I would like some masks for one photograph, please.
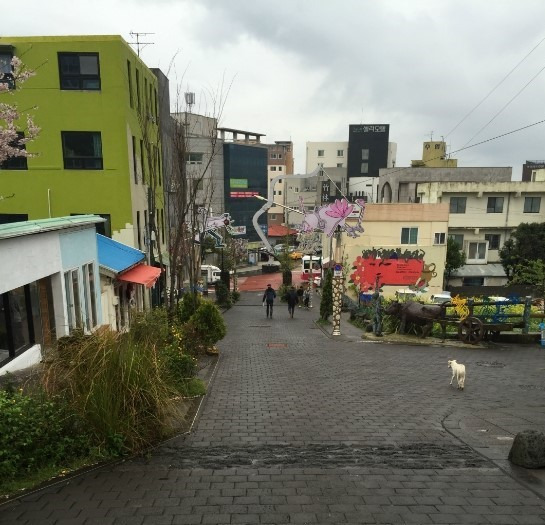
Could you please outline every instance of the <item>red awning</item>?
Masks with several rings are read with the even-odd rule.
[[[144,285],[148,288],[151,288],[155,283],[161,273],[161,269],[151,266],[142,264],[134,267],[121,275],[117,276],[118,280],[130,282]]]

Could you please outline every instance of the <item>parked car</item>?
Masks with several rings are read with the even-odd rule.
[[[303,255],[304,255],[303,252],[296,248],[292,251],[290,251],[289,256],[292,259],[302,259]]]
[[[431,298],[432,303],[440,304],[442,303],[451,301],[452,297],[449,291],[442,291],[441,293],[432,295]]]

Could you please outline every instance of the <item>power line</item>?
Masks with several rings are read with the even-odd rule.
[[[497,84],[493,87],[491,91],[458,122],[451,131],[448,132],[445,138],[455,131],[479,106],[486,101],[493,92],[519,67],[539,46],[545,39],[545,37],[539,41],[517,64],[516,66],[512,68],[506,76]]]
[[[458,153],[465,150],[473,148],[486,143],[515,133],[535,126],[541,124],[545,123],[545,119],[533,123],[490,138],[471,145],[468,145],[461,148],[452,152],[451,154]],[[403,167],[388,172],[388,175],[400,172],[409,169],[413,169],[412,165],[411,166]],[[353,184],[352,187],[361,184],[368,182],[368,180]],[[431,161],[439,159],[443,156],[441,155],[431,159],[429,160]]]
[[[498,116],[524,91],[541,73],[545,68],[545,66],[539,70],[534,77],[517,92],[515,96],[510,99],[481,129],[475,134],[473,136],[465,145],[467,145],[477,136]]]

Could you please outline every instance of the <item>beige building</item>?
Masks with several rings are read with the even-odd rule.
[[[423,143],[423,147],[422,160],[413,160],[410,165],[413,167],[447,168],[457,168],[457,159],[448,158],[446,141],[428,141]]]
[[[310,173],[319,167],[330,168],[338,167],[339,168],[347,168],[348,146],[348,141],[341,141],[339,142],[306,142],[306,172]]]
[[[443,281],[449,213],[447,203],[433,204],[368,204],[365,208],[362,224],[364,231],[358,238],[352,238],[343,233],[341,243],[342,260],[348,275],[348,294],[355,297],[358,289],[362,292],[372,292],[378,277],[384,296],[392,297],[400,290],[410,290],[417,291],[421,297],[425,299],[443,290]],[[324,236],[322,256],[325,264],[335,258],[336,240]]]
[[[291,141],[275,141],[275,144],[267,144],[268,152],[268,199],[272,198],[274,203],[285,205],[286,197],[285,198],[287,184],[285,178],[279,179],[272,187],[271,183],[276,177],[293,175],[294,169],[293,144]],[[275,226],[281,226],[285,222],[284,217],[284,208],[281,206],[273,206],[268,211],[267,219],[268,227]]]
[[[430,182],[419,184],[416,190],[420,203],[446,203],[449,207],[448,235],[457,240],[466,255],[466,265],[457,272],[449,284],[453,286],[470,285],[496,286],[505,284],[507,280],[500,262],[499,251],[512,232],[521,223],[545,222],[545,182],[517,182],[480,183],[476,182]]]

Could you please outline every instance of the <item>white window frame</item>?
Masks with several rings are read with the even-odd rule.
[[[276,171],[277,167],[275,166],[270,166],[270,171]]]
[[[344,150],[340,149],[341,150],[337,150],[337,157],[344,157]]]
[[[435,232],[434,235],[434,245],[444,245],[446,242],[446,232]]]
[[[320,157],[324,157],[325,155],[325,150],[321,149],[317,150],[317,156]]]
[[[66,299],[67,315],[68,316],[67,323],[68,333],[71,334],[76,329],[82,327],[82,314],[81,301],[80,278],[79,268],[74,268],[64,272],[65,298]],[[74,295],[74,274],[76,278],[77,298]]]
[[[488,241],[482,240],[474,240],[470,241],[466,241],[466,264],[480,264],[487,263],[488,259]],[[470,255],[471,245],[477,245],[475,252],[477,256],[479,252],[479,245],[484,245],[485,249],[484,258],[477,257],[471,258]]]
[[[202,165],[203,161],[204,153],[192,152],[188,152],[186,155],[186,163],[190,165]]]

